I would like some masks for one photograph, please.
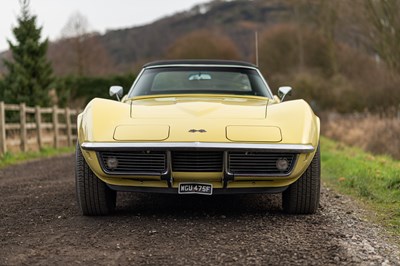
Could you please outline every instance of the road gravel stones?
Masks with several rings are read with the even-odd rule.
[[[79,213],[75,197],[73,155],[55,158],[31,162],[0,170],[0,265],[43,265],[86,264],[109,265],[144,264],[161,265],[368,265],[400,265],[399,248],[385,230],[365,219],[371,213],[361,209],[348,198],[326,188],[322,190],[321,205],[316,215],[286,215],[281,210],[279,195],[192,196],[119,193],[116,214],[104,217],[83,217]]]

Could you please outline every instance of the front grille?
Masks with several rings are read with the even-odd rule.
[[[100,151],[98,154],[100,164],[104,172],[108,174],[135,175],[161,175],[167,173],[167,151]],[[233,151],[227,153],[227,169],[230,174],[243,175],[272,176],[284,176],[290,174],[294,167],[297,155],[293,153],[250,152],[243,151]],[[224,151],[171,151],[171,164],[173,172],[222,172],[224,168]],[[276,163],[279,158],[285,158],[288,163],[288,167],[285,171],[281,171],[277,168]],[[110,166],[110,160],[115,164]]]
[[[242,174],[269,175],[285,175],[289,174],[292,170],[295,162],[296,155],[291,153],[281,153],[259,152],[230,152],[228,155],[228,169],[230,173],[235,174]],[[280,158],[284,158],[288,161],[289,167],[284,171],[280,171],[276,166],[276,161]]]
[[[166,152],[154,151],[119,151],[117,152],[99,152],[100,161],[104,171],[107,173],[116,173],[120,174],[137,173],[157,173],[161,174],[165,172],[167,167],[166,158]],[[116,167],[111,169],[107,163],[109,159],[116,160]]]
[[[223,166],[223,152],[203,151],[172,151],[172,171],[179,172],[222,172]]]

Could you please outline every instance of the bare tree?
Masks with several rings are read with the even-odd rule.
[[[76,11],[69,18],[67,22],[64,26],[61,31],[61,35],[65,38],[83,37],[84,38],[90,31],[90,25],[88,19],[83,15],[80,12]]]
[[[56,74],[67,75],[71,74],[81,76],[110,74],[113,65],[106,49],[104,48],[99,39],[99,35],[90,31],[91,28],[87,18],[78,12],[74,12],[70,17],[66,24],[61,31],[62,38],[58,41],[50,51],[49,55],[53,62]]]
[[[382,1],[370,0],[365,0],[365,6],[367,22],[369,23],[369,36],[375,51],[384,62],[393,70],[400,73],[400,51],[399,47],[400,43],[400,1],[396,0],[386,0]]]
[[[61,32],[64,39],[68,39],[75,53],[76,69],[77,73],[76,74],[80,76],[85,75],[86,70],[85,65],[86,67],[86,59],[85,50],[84,46],[86,45],[87,41],[90,37],[89,32],[89,24],[88,19],[79,12],[75,12],[75,13],[71,15],[65,26],[64,26]]]
[[[299,70],[301,73],[304,69],[304,45],[303,34],[302,30],[304,25],[303,18],[302,20],[300,10],[302,2],[303,1],[299,1],[295,3],[294,8],[295,19],[296,19],[298,26],[299,26],[297,32],[296,30],[296,35],[299,48],[299,62],[298,67],[299,65]]]
[[[336,74],[338,69],[337,65],[336,52],[336,43],[335,36],[336,26],[338,19],[338,12],[337,14],[338,6],[341,4],[340,1],[333,1],[319,0],[317,4],[318,4],[318,8],[319,14],[318,19],[319,23],[319,27],[321,31],[327,42],[328,56],[329,54],[331,65],[331,70],[332,74]]]
[[[329,67],[331,74],[337,73],[336,52],[336,43],[335,36],[336,26],[338,19],[338,13],[343,1],[333,0],[284,0],[286,4],[291,7],[293,14],[291,21],[297,25],[296,30],[296,41],[298,48],[298,68],[300,72],[304,71],[306,58],[310,55],[305,54],[307,49],[304,45],[304,37],[305,33],[311,26],[315,27],[315,30],[319,32],[326,41],[327,54],[329,55],[331,63]]]

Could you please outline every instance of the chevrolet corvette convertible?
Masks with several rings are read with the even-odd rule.
[[[111,86],[109,96],[115,96],[117,100],[94,98],[77,118],[78,138],[76,153],[76,190],[78,202],[83,215],[108,215],[116,209],[117,191],[180,194],[182,198],[189,194],[209,195],[247,193],[282,193],[282,211],[293,214],[314,214],[319,206],[320,184],[319,119],[304,100],[283,101],[291,91],[291,87],[280,87],[277,96],[273,95],[266,81],[257,67],[246,62],[214,60],[154,61],[145,65],[130,89],[125,95],[121,86]]]

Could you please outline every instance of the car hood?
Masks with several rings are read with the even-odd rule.
[[[149,98],[131,101],[131,117],[136,119],[147,118],[172,118],[176,119],[183,118],[194,118],[217,119],[223,118],[240,119],[246,118],[249,119],[266,119],[268,99],[259,97],[250,98],[240,97],[170,97],[158,97],[156,98]]]
[[[78,118],[78,124],[79,142],[141,142],[152,141],[175,142],[238,142],[251,143],[262,142],[267,143],[276,142],[291,144],[295,143],[308,144],[314,139],[319,130],[319,120],[314,114],[308,104],[302,100],[289,101],[281,103],[259,97],[217,97],[213,95],[209,97],[149,97],[121,102],[96,98],[92,100]]]

